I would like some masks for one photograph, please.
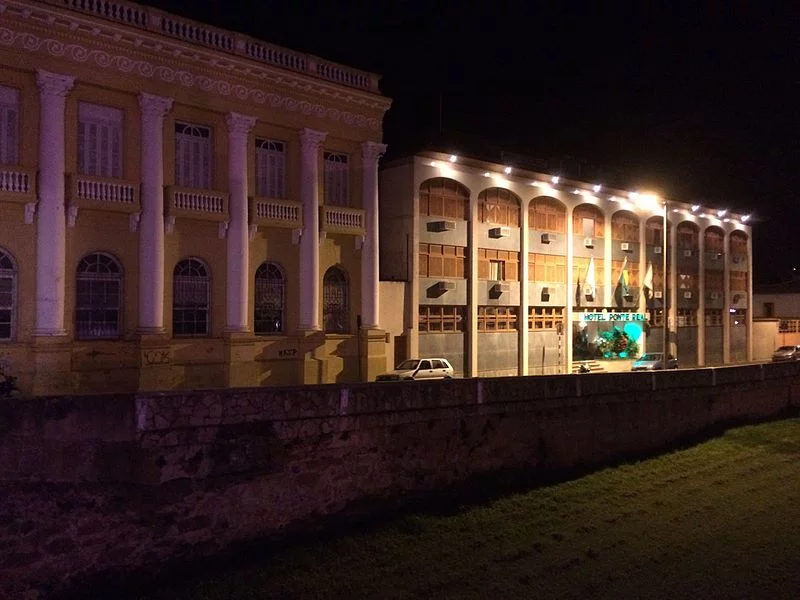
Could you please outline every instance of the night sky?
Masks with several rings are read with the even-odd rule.
[[[499,149],[544,159],[551,165],[580,170],[586,180],[595,172],[610,182],[624,181],[633,189],[650,189],[677,200],[754,213],[755,282],[770,282],[789,278],[795,265],[800,273],[800,245],[796,228],[800,215],[795,199],[800,177],[800,8],[755,7],[755,2],[702,3],[682,8],[679,2],[642,3],[596,2],[584,7],[578,2],[499,1],[494,2],[391,0],[341,2],[304,0],[249,2],[209,0],[154,0],[143,3],[382,75],[381,91],[394,100],[383,126],[390,157],[432,145],[443,150],[496,158]]]

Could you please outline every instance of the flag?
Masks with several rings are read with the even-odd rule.
[[[575,303],[576,307],[580,307],[581,305],[581,286],[580,275],[579,275],[577,280],[577,284],[575,294]]]
[[[650,300],[652,296],[653,286],[653,270],[652,263],[648,262],[647,268],[642,284],[645,295],[646,301]]]
[[[594,262],[594,258],[591,256],[584,282],[584,293],[587,298],[594,299],[595,291],[595,283]]]
[[[627,257],[624,257],[624,259],[622,267],[614,294],[615,301],[618,307],[623,307],[625,298],[629,295],[629,291],[628,287],[629,281],[629,276],[627,266]]]

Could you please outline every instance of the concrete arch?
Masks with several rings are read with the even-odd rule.
[[[528,203],[529,228],[549,232],[566,234],[567,230],[567,216],[569,212],[567,206],[561,201],[551,196],[538,196],[531,199]]]
[[[483,189],[478,195],[478,221],[484,223],[491,223],[508,226],[519,227],[521,222],[521,210],[522,202],[520,197],[509,189],[495,186]]]
[[[453,179],[445,177],[434,177],[423,181],[419,187],[419,216],[429,216],[469,220],[470,208],[471,190],[461,183]]]

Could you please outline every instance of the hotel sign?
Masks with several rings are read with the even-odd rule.
[[[581,321],[588,322],[617,322],[646,321],[646,316],[644,313],[624,312],[586,312],[581,314]]]

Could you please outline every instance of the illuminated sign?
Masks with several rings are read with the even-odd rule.
[[[622,312],[587,312],[585,313],[581,313],[581,320],[585,322],[619,322],[646,321],[646,315],[642,313]]]

